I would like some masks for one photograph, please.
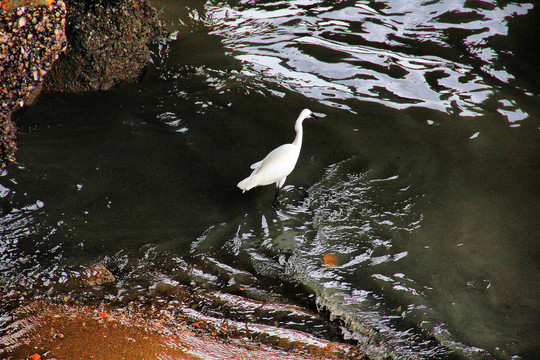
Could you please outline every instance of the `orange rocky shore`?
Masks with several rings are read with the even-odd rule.
[[[366,358],[359,347],[336,340],[331,341],[306,332],[279,325],[286,323],[308,323],[329,322],[312,310],[295,305],[279,302],[256,300],[241,294],[237,295],[185,285],[160,283],[155,288],[146,290],[147,297],[135,296],[122,300],[112,295],[117,279],[103,265],[99,264],[91,268],[85,268],[65,283],[53,285],[49,296],[37,295],[39,299],[33,299],[33,290],[23,291],[15,290],[1,298],[12,309],[2,315],[0,333],[0,360],[38,359],[42,360],[113,359],[279,359],[357,359]],[[241,313],[249,313],[248,318],[233,315],[234,309]],[[259,321],[266,318],[273,321]]]
[[[211,319],[202,319],[195,322],[177,319],[166,311],[149,311],[109,307],[101,307],[44,301],[33,301],[15,310],[14,320],[7,332],[0,337],[1,352],[0,359],[52,359],[63,360],[92,359],[108,360],[129,359],[312,359],[358,359],[363,358],[356,347],[346,344],[326,341],[301,332],[288,330],[287,336],[281,338],[277,334],[273,340],[271,333],[267,333],[263,341],[258,340],[262,333],[269,331],[256,324],[251,325],[245,324],[241,332],[225,319],[217,328]]]

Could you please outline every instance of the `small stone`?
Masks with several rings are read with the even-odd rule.
[[[93,286],[115,282],[117,280],[112,273],[101,264],[98,264],[93,267],[89,268],[85,268],[81,273],[81,277],[80,277],[79,281],[82,286]]]
[[[19,27],[21,28],[25,26],[27,22],[25,17],[23,15],[19,20]]]

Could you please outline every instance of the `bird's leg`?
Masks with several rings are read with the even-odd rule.
[[[279,203],[278,199],[281,188],[281,187],[277,186],[279,187],[276,187],[276,191],[274,199],[272,206],[272,207],[277,209]]]

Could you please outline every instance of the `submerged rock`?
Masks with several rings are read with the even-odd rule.
[[[79,282],[81,286],[94,286],[99,285],[116,282],[115,276],[102,264],[97,264],[95,266],[83,269],[80,274]]]
[[[286,360],[299,360],[322,359],[345,360],[362,358],[361,354],[354,352],[354,348],[345,344],[317,340],[303,334],[292,333],[288,335],[294,336],[300,335],[296,346],[278,344],[270,346],[256,339],[249,339],[244,336],[234,336],[224,329],[222,335],[205,328],[206,323],[200,320],[192,324],[168,311],[152,313],[139,308],[128,309],[109,306],[71,304],[59,304],[48,301],[34,301],[20,307],[14,312],[12,325],[0,334],[0,342],[3,356],[9,359],[26,359],[34,353],[42,359],[97,359],[106,360],[129,359],[190,359]],[[248,331],[255,337],[265,330],[258,327],[251,329],[242,330]],[[313,350],[320,341],[322,349]],[[216,322],[217,327],[228,325]],[[307,344],[300,342],[307,339]]]

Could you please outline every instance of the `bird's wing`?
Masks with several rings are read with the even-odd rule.
[[[250,166],[251,169],[256,169],[262,164],[262,160],[260,161],[259,161],[255,163]]]
[[[293,169],[298,157],[298,152],[292,144],[285,144],[273,150],[261,161],[259,163],[253,164],[254,169],[253,171],[253,175],[263,173],[268,174],[268,176],[273,177],[277,176],[280,178],[289,174]],[[282,172],[283,176],[279,176]]]
[[[291,144],[285,144],[278,147],[272,151],[262,160],[265,165],[263,166],[279,167],[279,164],[285,163],[290,160],[298,157],[298,153],[295,147]],[[270,165],[274,163],[276,165]]]

